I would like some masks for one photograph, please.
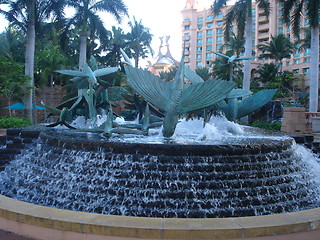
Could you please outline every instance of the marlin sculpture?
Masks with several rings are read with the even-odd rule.
[[[185,68],[183,56],[173,81],[167,82],[154,75],[148,71],[132,67],[130,64],[125,65],[127,80],[133,89],[147,101],[165,112],[165,116],[163,124],[163,137],[171,137],[174,133],[180,115],[192,111],[206,108],[223,100],[235,86],[235,83],[221,80],[212,80],[204,81],[190,69]],[[185,71],[189,73],[188,76],[194,76],[189,78],[186,76]],[[185,79],[189,81],[190,85],[185,82]],[[125,60],[129,58],[124,55]]]

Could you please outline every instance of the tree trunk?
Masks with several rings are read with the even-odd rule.
[[[26,50],[25,63],[25,75],[29,76],[30,78],[29,86],[25,87],[24,105],[25,111],[24,109],[25,117],[31,121],[32,122],[33,122],[32,113],[32,101],[33,97],[32,96],[34,84],[34,66],[35,44],[35,22],[34,18],[30,17],[28,25],[27,34]]]
[[[252,26],[253,22],[252,15],[252,11],[250,7],[250,9],[247,18],[246,24],[245,37],[246,41],[245,42],[245,58],[251,58],[252,56],[252,39],[253,41]],[[244,64],[243,83],[243,89],[248,90],[250,90],[250,86],[251,68],[251,60],[244,60]]]
[[[310,84],[309,93],[310,91],[309,100],[309,112],[317,112],[318,110],[318,95],[319,67],[319,26],[318,26],[314,28],[312,26],[311,31],[311,48],[310,69]]]
[[[54,81],[53,81],[54,79],[52,74],[50,77],[50,106],[53,107],[53,101],[54,85]],[[53,120],[52,115],[49,120],[50,120],[51,123]]]
[[[84,67],[86,63],[87,48],[86,44],[87,40],[87,34],[86,32],[82,32],[80,36],[80,44],[79,61],[79,70],[82,71],[84,70]]]
[[[43,86],[41,87],[42,101],[45,105],[46,103],[46,94],[45,87]],[[44,110],[44,120],[47,121],[47,110]]]

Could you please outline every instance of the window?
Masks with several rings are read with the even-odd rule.
[[[294,64],[299,64],[300,63],[300,59],[295,59],[294,62]]]
[[[199,26],[198,24],[198,30],[201,30],[203,26],[201,23]]]
[[[212,45],[207,45],[206,47],[206,51],[212,51]]]
[[[202,43],[202,39],[198,39],[197,41],[197,45],[202,45],[203,41]]]
[[[220,14],[218,15],[217,16],[218,19],[223,19],[224,17],[224,15],[222,14]]]
[[[305,50],[304,56],[310,56],[310,48],[309,48]]]
[[[186,21],[190,22],[192,20],[189,18],[187,18],[183,21]]]
[[[198,54],[200,55],[196,55],[196,60],[202,60],[202,55]]]
[[[203,32],[197,32],[197,38],[202,38],[203,34]]]
[[[190,33],[184,33],[184,36],[190,36]]]
[[[211,38],[207,38],[206,42],[207,40],[207,44],[212,44],[212,38],[210,37]]]
[[[299,58],[300,56],[300,52],[299,51],[295,51],[294,56],[295,58]]]
[[[213,24],[212,21],[211,23],[207,23],[207,28],[212,28]]]
[[[202,18],[198,18],[197,22],[199,23],[203,23],[203,18],[201,17]]]
[[[190,40],[187,40],[183,43],[187,44],[190,44]]]
[[[218,21],[217,24],[217,26],[222,26],[223,25],[223,21]]]
[[[212,59],[213,55],[212,57],[212,53],[207,53],[206,55],[206,59]]]
[[[299,69],[293,69],[293,73],[295,74],[299,74]]]
[[[201,53],[202,51],[202,47],[197,47],[197,53]]]
[[[208,17],[207,15],[207,21],[212,21],[214,19],[213,15],[209,15]]]
[[[197,68],[201,68],[202,66],[202,62],[197,62],[196,65]]]
[[[252,15],[255,15],[256,13],[256,9],[252,9]]]
[[[188,25],[183,28],[186,30],[190,30],[190,25]]]
[[[223,33],[223,29],[222,28],[218,28],[217,31],[217,35],[222,35]]]
[[[307,76],[309,76],[310,70],[309,72],[309,68],[303,68],[303,74]]]
[[[283,19],[279,19],[278,25],[281,26],[283,25]]]
[[[223,41],[223,37],[219,36],[216,38],[216,42],[218,43],[222,43]]]
[[[305,58],[304,61],[305,62],[307,63],[310,62],[310,58]]]
[[[220,51],[222,47],[222,44],[216,44],[216,51]]]
[[[310,24],[310,20],[308,18],[306,19],[305,20],[304,26],[309,26]]]
[[[281,28],[278,28],[278,34],[283,34],[284,30],[283,32],[283,27],[279,27]]]
[[[212,36],[213,34],[213,30],[207,30],[206,33],[207,36]]]
[[[286,32],[289,33],[290,33],[290,26],[287,26],[287,28]]]

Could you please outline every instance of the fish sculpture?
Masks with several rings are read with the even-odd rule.
[[[220,80],[213,80],[204,81],[194,72],[184,66],[183,58],[179,65],[177,72],[173,81],[167,82],[154,75],[148,71],[132,67],[130,64],[124,66],[128,82],[135,91],[151,104],[164,111],[165,115],[163,125],[163,137],[171,137],[174,133],[180,115],[192,111],[206,108],[223,100],[231,91],[234,87],[236,83]],[[189,73],[187,78],[185,72],[187,71]]]

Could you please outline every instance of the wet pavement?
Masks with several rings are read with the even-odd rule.
[[[24,237],[19,235],[13,234],[13,233],[1,230],[0,231],[0,240],[34,240],[36,239]]]

